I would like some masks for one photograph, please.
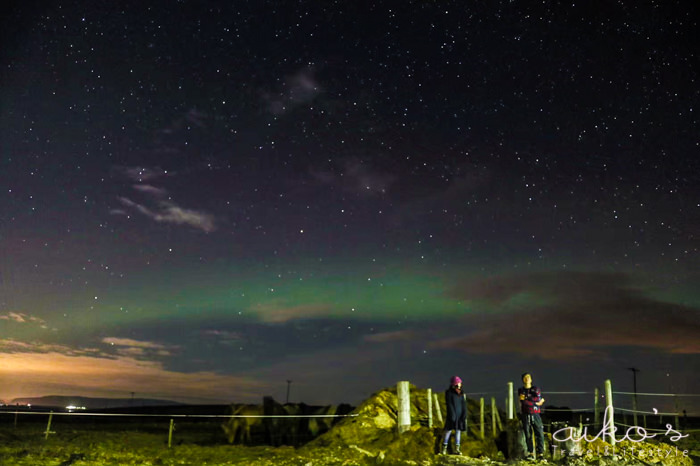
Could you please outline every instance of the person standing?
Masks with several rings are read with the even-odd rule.
[[[542,396],[540,389],[532,384],[532,377],[530,373],[526,372],[521,375],[523,386],[518,391],[521,409],[521,417],[525,434],[526,445],[528,452],[527,459],[534,460],[536,459],[533,446],[532,436],[534,431],[537,456],[542,459],[544,455],[544,444],[543,425],[540,414],[542,405],[544,404],[545,400]]]
[[[455,430],[455,455],[461,455],[460,440],[461,442],[461,431],[466,431],[467,425],[466,416],[467,418],[467,408],[466,395],[462,390],[462,379],[457,376],[453,376],[450,381],[450,387],[445,391],[446,413],[443,441],[441,453],[446,454],[452,430]]]

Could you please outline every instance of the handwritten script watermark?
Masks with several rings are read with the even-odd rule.
[[[605,446],[604,448],[598,447],[594,450],[590,448],[584,450],[583,448],[572,448],[568,450],[554,445],[553,454],[563,456],[578,456],[591,455],[595,454],[599,456],[635,455],[640,458],[657,456],[666,460],[670,456],[679,456],[688,457],[690,451],[686,450],[679,451],[677,447],[661,449],[661,447],[649,449],[639,449],[623,447],[617,451],[617,454],[613,452],[610,446]]]
[[[618,428],[614,426],[612,407],[608,406],[605,411],[603,426],[601,430],[593,437],[589,437],[587,427],[583,427],[581,434],[577,436],[577,429],[573,427],[565,427],[554,432],[552,436],[553,440],[560,442],[566,442],[571,441],[577,443],[583,441],[591,443],[598,439],[604,440],[607,436],[614,440]],[[650,433],[645,428],[638,426],[631,426],[626,431],[624,437],[615,441],[622,441],[627,440],[631,442],[642,442],[662,434],[658,433]],[[666,424],[666,431],[663,435],[673,442],[676,442],[684,438],[689,436],[689,434],[683,434],[674,429],[671,424]],[[649,451],[639,450],[639,456],[650,455],[654,452],[663,457],[664,452],[661,448]],[[667,448],[665,457],[668,457],[674,450]],[[611,452],[605,446],[603,454],[607,456]],[[681,456],[688,456],[688,450],[683,450]],[[583,448],[577,448],[576,451],[581,454],[583,453]],[[675,456],[679,456],[678,449],[675,446]],[[590,449],[586,449],[586,453],[591,454],[594,452]],[[565,455],[567,450],[560,449],[560,452]],[[635,448],[631,447],[631,454],[634,454]],[[574,453],[573,449],[569,449],[570,454]],[[600,447],[596,451],[600,456]],[[622,453],[626,453],[628,449],[623,449]]]

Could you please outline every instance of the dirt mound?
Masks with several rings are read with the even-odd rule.
[[[434,416],[432,429],[428,427],[428,411],[427,390],[410,386],[410,398],[411,430],[398,435],[398,401],[396,387],[389,388],[379,391],[363,402],[351,413],[356,416],[344,418],[330,430],[307,444],[303,449],[308,451],[319,447],[332,448],[352,448],[366,458],[373,458],[378,462],[390,463],[400,459],[408,459],[419,464],[433,461],[438,450],[443,425]],[[495,442],[488,440],[484,441],[478,440],[478,403],[469,399],[469,432],[462,442],[462,453],[471,457],[499,457]],[[441,411],[445,414],[444,393],[437,393]]]

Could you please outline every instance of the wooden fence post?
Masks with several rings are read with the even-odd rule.
[[[433,394],[434,405],[436,410],[437,418],[438,422],[443,425],[443,419],[439,402],[437,394]]]
[[[606,379],[605,382],[606,409],[606,415],[605,417],[609,416],[610,421],[610,426],[605,430],[608,432],[610,439],[610,443],[613,447],[615,446],[614,423],[614,412],[612,394],[612,388],[610,379]]]
[[[50,412],[46,429],[45,434],[45,439],[48,439],[50,433],[55,433],[51,431],[51,426],[53,414],[53,411],[50,411]]]
[[[171,418],[170,421],[169,433],[168,438],[168,448],[171,448],[172,442],[172,436],[174,428],[174,419]]]
[[[482,396],[480,399],[480,436],[482,440],[485,438],[485,412],[484,399]]]
[[[432,429],[433,425],[432,406],[432,389],[428,388],[427,391],[428,421],[428,428]]]
[[[409,381],[401,381],[397,383],[398,409],[398,430],[399,434],[410,430],[411,423],[410,414],[410,404]]]
[[[492,435],[495,439],[497,436],[497,431],[498,433],[497,424],[497,414],[498,416],[496,404],[495,397],[491,397],[491,411],[492,431]]]
[[[513,392],[513,382],[507,382],[507,388],[508,386],[507,392],[506,411],[507,415],[506,416],[509,421],[514,418]]]
[[[599,390],[597,386],[594,390],[594,426],[596,430],[600,428],[600,417],[599,394]]]

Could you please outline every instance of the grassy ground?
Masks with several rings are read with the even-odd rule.
[[[191,465],[323,466],[356,466],[381,463],[387,466],[400,465],[431,466],[456,465],[499,465],[505,462],[464,457],[434,455],[434,435],[425,428],[397,439],[385,433],[370,442],[362,443],[347,430],[336,429],[304,448],[228,445],[219,420],[176,420],[171,443],[168,447],[169,418],[158,418],[145,422],[142,418],[138,422],[106,420],[91,421],[86,418],[70,419],[57,417],[51,427],[52,434],[45,438],[46,418],[38,416],[30,421],[20,421],[16,427],[10,418],[0,419],[0,466],[20,465],[35,466],[66,466]],[[649,456],[643,461],[585,461],[571,458],[555,462],[573,466],[639,464],[649,465],[650,460]],[[680,449],[687,449],[697,456],[697,442],[690,438],[678,443]],[[347,424],[357,424],[359,430],[361,422],[350,419]],[[507,465],[529,464],[510,461]],[[664,460],[655,464],[675,464]],[[469,451],[472,456],[481,456]]]
[[[181,444],[168,447],[167,438],[160,434],[130,431],[120,432],[102,432],[96,431],[62,435],[52,435],[47,441],[42,435],[4,434],[0,435],[0,465],[54,466],[111,465],[117,466],[132,465],[155,465],[159,466],[182,465],[279,465],[283,466],[320,464],[365,464],[361,461],[354,461],[349,450],[345,456],[342,452],[318,451],[313,454],[305,454],[291,447],[274,447],[261,446],[249,447],[222,444],[218,445]]]
[[[113,424],[107,430],[105,425],[82,425],[78,428],[59,424],[51,426],[54,433],[45,438],[46,426],[38,423],[16,426],[0,424],[0,466],[20,465],[33,466],[93,466],[112,465],[116,466],[139,465],[170,466],[175,465],[277,465],[281,466],[344,465],[363,465],[367,463],[357,451],[350,448],[332,448],[296,449],[292,447],[244,446],[227,444],[219,423],[177,424],[172,439],[172,446],[168,446],[169,422],[163,422],[137,426]]]

